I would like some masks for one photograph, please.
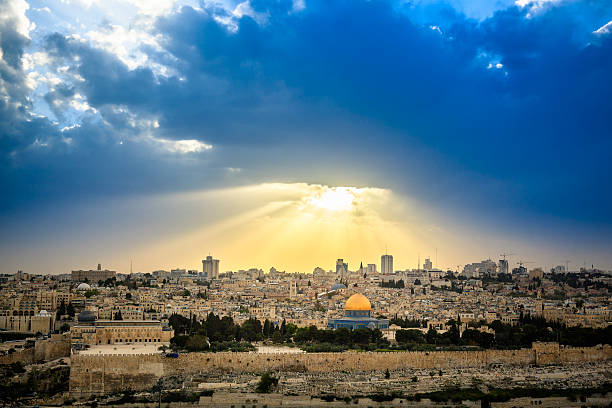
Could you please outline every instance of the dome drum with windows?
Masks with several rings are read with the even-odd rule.
[[[329,319],[327,328],[335,329],[345,327],[351,329],[364,328],[368,328],[372,329],[376,328],[381,329],[385,329],[389,327],[389,321],[386,319],[376,319],[371,317],[371,303],[363,294],[355,293],[346,301],[345,308],[345,317],[338,319]]]

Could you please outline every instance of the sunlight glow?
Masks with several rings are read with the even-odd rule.
[[[355,189],[350,187],[329,187],[325,186],[321,191],[315,193],[306,199],[307,205],[317,208],[335,212],[341,212],[353,210],[356,195],[359,192]]]

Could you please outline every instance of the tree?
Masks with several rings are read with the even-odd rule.
[[[113,320],[123,320],[122,315],[120,310],[118,311],[114,314],[114,316]]]
[[[205,336],[201,335],[195,335],[189,337],[186,342],[185,347],[188,350],[193,352],[204,351],[209,349],[209,343]]]
[[[426,335],[426,339],[427,343],[432,344],[437,344],[438,334],[435,328],[431,327],[430,327]]]
[[[129,292],[127,292],[125,296],[126,300],[131,300],[132,298],[132,294]]]
[[[65,324],[62,324],[60,328],[60,332],[62,332],[62,333],[66,332],[70,330],[70,325],[66,324],[68,323],[63,323]]]
[[[99,293],[98,291],[94,289],[95,290],[89,290],[84,293],[84,296],[89,299],[90,297],[98,295]]]
[[[425,337],[421,331],[412,329],[414,330],[397,330],[395,339],[399,343],[425,343]]]
[[[275,330],[272,335],[271,338],[273,343],[276,344],[282,344],[283,342],[283,337],[279,330]]]
[[[169,324],[173,329],[177,335],[180,334],[186,334],[190,325],[190,320],[182,315],[176,314],[172,314],[169,318]]]
[[[269,338],[271,335],[271,324],[269,320],[267,318],[264,323],[263,330],[263,334],[264,338]]]
[[[56,320],[60,320],[61,316],[66,315],[66,307],[65,302],[66,301],[62,300],[59,307],[57,311]]]
[[[451,343],[456,345],[459,344],[460,337],[459,330],[455,321],[451,319],[451,326],[448,333],[448,336],[451,342]]]
[[[390,372],[388,368],[387,368],[385,372],[385,379],[389,379],[390,377]]]
[[[244,322],[241,328],[241,332],[244,339],[248,341],[257,341],[262,339],[263,337],[261,322],[257,319],[251,318]]]
[[[278,384],[278,378],[276,378],[272,376],[268,373],[264,373],[261,378],[257,386],[256,391],[258,393],[269,393],[272,388],[277,386]]]
[[[74,307],[70,301],[66,309],[66,314],[71,317],[74,317],[75,315],[75,311]]]

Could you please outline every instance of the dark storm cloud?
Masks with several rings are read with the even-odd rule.
[[[217,175],[209,166],[246,167],[253,179],[286,178],[306,179],[320,168],[350,171],[368,166],[387,184],[422,196],[480,208],[504,207],[513,215],[532,213],[610,224],[609,204],[612,194],[608,188],[612,166],[607,158],[610,146],[612,35],[596,35],[591,32],[612,19],[609,2],[571,2],[554,5],[527,17],[530,8],[509,7],[480,22],[470,19],[441,3],[418,9],[385,1],[307,1],[305,10],[294,12],[292,1],[251,1],[251,8],[267,20],[262,23],[244,15],[234,31],[219,23],[214,17],[228,17],[227,11],[216,9],[195,10],[188,7],[158,20],[155,30],[161,37],[163,52],[143,47],[151,59],[174,69],[178,75],[156,76],[148,67],[131,70],[114,55],[58,33],[47,37],[46,48],[58,65],[65,64],[83,79],[57,88],[46,96],[49,101],[68,98],[78,91],[100,114],[61,134],[45,118],[26,122],[26,113],[5,114],[2,127],[13,121],[12,136],[2,138],[2,155],[30,146],[38,136],[73,139],[70,146],[23,153],[24,166],[7,185],[34,181],[54,192],[54,176],[80,193],[88,188],[112,191],[119,185],[149,189],[177,188],[176,179],[199,186]],[[186,170],[177,158],[152,164],[143,145],[116,145],[122,134],[127,143],[144,132],[131,117],[156,117],[161,127],[145,131],[170,139],[198,139],[216,146],[210,160],[200,156]],[[20,77],[11,100],[23,98],[26,93],[18,58],[26,40],[12,37],[10,26],[3,29],[4,62]],[[76,172],[64,163],[74,161]]]

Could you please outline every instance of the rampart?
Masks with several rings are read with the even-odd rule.
[[[0,364],[8,364],[18,362],[20,362],[27,365],[30,364],[53,360],[59,358],[70,356],[70,340],[68,335],[54,334],[49,339],[36,341],[33,347],[20,350],[0,357]]]
[[[150,390],[160,377],[179,375],[193,375],[209,373],[260,373],[268,371],[320,373],[325,372],[398,370],[405,369],[434,369],[480,367],[486,368],[492,365],[521,366],[536,364],[559,364],[575,362],[600,361],[612,359],[612,348],[608,345],[589,348],[559,347],[558,343],[534,343],[533,348],[516,350],[405,352],[357,352],[335,353],[281,354],[236,353],[227,352],[217,353],[185,353],[176,358],[166,358],[159,354],[139,355],[72,355],[71,362],[70,393],[74,397],[83,397],[127,390]]]

